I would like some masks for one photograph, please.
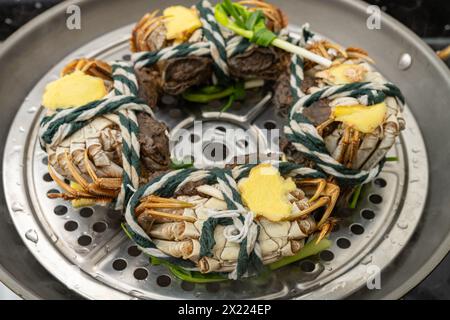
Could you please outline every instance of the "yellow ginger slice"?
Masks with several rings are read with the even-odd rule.
[[[178,43],[182,42],[188,39],[194,31],[202,27],[202,24],[198,16],[197,11],[193,8],[188,8],[181,6],[173,6],[166,8],[163,12],[164,20],[164,24],[167,32],[166,35],[166,39],[170,40],[174,40]]]
[[[286,218],[291,214],[292,206],[288,199],[288,193],[296,190],[296,186],[294,182],[290,177],[286,179],[281,176],[278,170],[269,164],[260,164],[251,170],[248,178],[243,179],[239,182],[238,187],[244,204],[253,212],[258,216],[262,216],[271,221],[280,221]]]
[[[367,70],[364,66],[360,65],[350,64],[341,64],[323,71],[317,72],[315,76],[319,78],[323,78],[325,81],[335,85],[346,84],[363,81],[367,72]]]
[[[99,78],[88,75],[78,70],[50,83],[46,86],[42,103],[44,107],[53,110],[63,108],[79,107],[96,100],[103,98],[108,93],[103,80]]]
[[[350,126],[363,133],[370,133],[374,131],[377,127],[383,124],[386,115],[387,109],[387,105],[383,102],[378,104],[370,106],[359,105],[343,106],[336,106],[333,111],[333,115],[336,121],[342,122],[349,126]]]

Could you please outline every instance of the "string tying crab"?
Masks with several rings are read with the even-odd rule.
[[[294,254],[302,248],[307,237],[318,231],[317,243],[329,233],[335,221],[330,216],[339,195],[339,187],[326,181],[320,172],[288,163],[279,163],[280,170],[286,178],[284,183],[288,183],[291,190],[281,204],[289,206],[289,213],[283,218],[276,217],[280,212],[272,210],[270,204],[265,214],[252,206],[256,203],[248,193],[257,190],[251,186],[257,184],[260,189],[276,192],[277,188],[272,185],[262,185],[255,175],[258,171],[271,167],[266,164],[237,166],[230,171],[217,169],[210,171],[186,169],[168,174],[138,190],[131,199],[126,211],[127,231],[145,252],[153,256],[170,259],[177,258],[177,264],[188,266],[190,261],[200,272],[227,272],[232,278],[252,275],[252,267],[270,263]],[[189,183],[196,183],[195,194],[184,195],[184,187]],[[317,220],[312,214],[324,207],[323,215]],[[279,195],[284,199],[283,192]],[[294,177],[293,181],[288,176]]]
[[[116,209],[121,209],[133,190],[139,186],[140,180],[152,172],[168,166],[169,157],[166,127],[155,120],[151,109],[137,98],[137,81],[130,66],[126,62],[115,63],[111,66],[99,60],[81,59],[70,62],[62,71],[63,80],[74,73],[75,77],[70,83],[74,85],[82,85],[86,74],[97,75],[92,77],[111,82],[108,94],[101,99],[92,101],[80,107],[74,107],[52,112],[42,120],[40,136],[41,145],[49,153],[49,173],[53,179],[65,192],[48,195],[52,198],[61,198],[73,201],[73,205],[80,206],[97,203],[102,204],[114,202]],[[148,155],[148,148],[155,154],[161,154],[162,163],[157,166],[157,162],[144,157],[144,164],[152,164],[141,166],[140,148]],[[140,131],[153,137],[150,146],[147,138],[139,143]],[[71,180],[71,184],[65,183],[64,178]],[[152,145],[158,142],[161,146]]]

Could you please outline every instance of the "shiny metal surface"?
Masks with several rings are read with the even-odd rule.
[[[342,298],[363,288],[367,277],[367,266],[373,264],[388,271],[394,258],[406,246],[408,254],[432,254],[434,250],[411,250],[407,243],[421,215],[427,188],[427,162],[425,148],[417,125],[409,108],[404,112],[409,127],[402,135],[402,143],[396,145],[393,152],[401,161],[388,164],[381,176],[387,184],[383,189],[379,183],[367,189],[369,199],[373,192],[382,197],[382,204],[375,204],[365,200],[354,214],[341,213],[344,219],[339,230],[331,234],[335,243],[331,249],[335,258],[331,261],[312,259],[313,267],[290,266],[296,272],[275,273],[264,291],[258,283],[239,283],[209,287],[196,286],[192,289],[174,279],[166,287],[158,285],[168,283],[164,269],[148,265],[148,260],[140,256],[134,257],[128,253],[130,244],[118,231],[116,218],[96,208],[90,217],[83,217],[78,210],[69,210],[66,214],[59,216],[52,213],[56,202],[47,199],[45,194],[52,186],[52,182],[43,181],[45,166],[42,162],[43,155],[35,145],[35,122],[39,117],[36,103],[45,83],[53,76],[64,60],[39,82],[24,102],[11,129],[3,163],[5,188],[10,210],[20,235],[34,255],[51,274],[67,285],[70,292],[76,292],[88,298],[101,298],[108,294],[109,298],[147,297],[152,298],[170,297],[175,298],[189,297],[260,298],[290,297],[305,298]],[[415,110],[417,92],[404,87],[405,81],[399,81],[398,60],[391,55],[386,56],[384,50],[373,50],[373,43],[358,35],[359,29],[354,36],[359,45],[368,49],[379,63],[378,67],[389,79],[399,84],[408,98],[410,107]],[[335,40],[347,44],[348,36],[344,30],[326,28],[326,18],[329,13],[319,10],[321,1],[306,2],[302,4],[301,16],[291,18],[292,22],[314,21],[314,29]],[[99,38],[76,52],[74,56],[89,54],[110,59],[122,56],[123,50],[118,44],[126,37],[129,26]],[[331,4],[325,1],[335,15],[348,16],[352,24],[361,23],[364,17],[362,13],[363,6],[341,0]],[[393,280],[387,282],[383,271],[382,291],[358,292],[361,297],[370,297],[375,294],[398,298],[400,287]],[[416,49],[389,47],[393,51],[415,53],[415,63],[405,72],[410,73],[421,63],[417,63],[427,51],[413,42]],[[411,36],[386,18],[385,27],[392,28],[391,38],[398,36],[408,40]],[[133,21],[141,14],[144,4],[137,0],[133,15],[126,17]],[[113,264],[116,259],[126,260],[128,266],[121,271],[114,270]],[[373,34],[383,46],[392,42],[383,31],[383,35]],[[78,242],[81,235],[90,236],[93,242],[86,246],[80,246]],[[375,217],[371,219],[362,218],[361,208],[375,211]],[[63,227],[69,220],[78,223],[77,230],[69,232]],[[92,8],[88,12],[100,12],[99,3],[83,2],[84,6]],[[94,231],[94,223],[105,222],[107,229],[101,233]],[[346,249],[337,247],[338,238],[347,238],[346,245],[350,240],[350,247]],[[410,275],[417,269],[417,265],[409,265],[409,271],[398,275],[394,280]],[[292,13],[294,3],[280,1],[288,13]],[[350,231],[356,223],[365,230],[362,235]],[[65,56],[61,49],[59,57],[53,52],[53,64]],[[438,226],[444,230],[432,237],[445,237],[447,233],[444,225]],[[118,1],[112,1],[108,11],[119,8]],[[273,117],[263,113],[259,116],[262,122]],[[61,285],[48,276],[47,281],[56,287]],[[436,67],[433,71],[436,77],[445,72]],[[41,71],[48,70],[50,61],[41,67]],[[142,269],[148,270],[146,280],[137,280],[146,274]],[[40,270],[35,266],[29,276]],[[20,88],[19,92],[29,92],[27,88]],[[415,74],[412,78],[419,81],[419,75]],[[443,173],[438,180],[448,178]],[[22,270],[13,270],[19,275]],[[426,218],[421,220],[423,228]],[[436,127],[443,121],[436,121]],[[63,291],[62,296],[70,295]],[[449,84],[441,81],[442,86]]]
[[[185,290],[185,284],[171,276],[163,266],[152,266],[144,255],[133,256],[133,243],[125,236],[120,227],[120,214],[101,207],[74,209],[62,200],[51,200],[46,195],[59,187],[49,178],[46,158],[37,141],[37,124],[44,111],[37,108],[45,85],[57,76],[62,66],[76,57],[90,57],[110,61],[121,58],[128,53],[127,37],[131,30],[130,26],[100,37],[65,58],[47,73],[25,99],[11,128],[5,151],[5,177],[10,184],[6,194],[14,223],[29,249],[46,268],[68,287],[86,297],[97,299],[134,297],[159,299],[164,298],[249,299],[266,298],[343,298],[364,285],[371,274],[367,271],[369,266],[375,265],[381,268],[389,264],[410,237],[421,215],[426,193],[417,195],[408,190],[410,185],[417,185],[426,191],[428,176],[424,146],[414,120],[407,110],[408,130],[401,138],[408,143],[397,144],[392,153],[400,161],[388,163],[376,183],[365,189],[364,199],[356,210],[336,213],[341,220],[339,228],[330,238],[334,243],[329,252],[335,257],[329,261],[318,258],[298,264],[276,272],[263,281],[246,280],[236,283],[215,284],[212,293],[210,286],[198,284],[191,290]],[[196,159],[203,158],[203,163],[195,161],[196,165],[213,165],[207,146],[215,144],[233,150],[224,137],[228,129],[248,129],[255,134],[237,139],[248,139],[250,152],[257,152],[258,141],[265,137],[262,133],[265,127],[282,128],[284,120],[278,117],[269,101],[271,95],[255,92],[245,101],[222,114],[216,111],[219,107],[184,106],[167,97],[155,112],[155,116],[167,124],[175,136],[182,127],[189,129],[174,146],[173,151],[180,145],[192,143],[194,121],[202,121],[204,139],[197,138],[200,148],[194,148],[192,156]],[[223,155],[223,161],[230,161],[232,157],[246,154],[246,148],[237,148],[238,154]],[[387,247],[380,250],[378,240],[388,238]],[[405,203],[402,198],[405,193],[414,198],[414,202],[406,196]],[[390,225],[401,226],[389,230]],[[415,168],[414,175],[407,174]],[[25,131],[31,133],[26,139]],[[417,135],[407,135],[415,131]],[[262,143],[264,149],[268,143]]]

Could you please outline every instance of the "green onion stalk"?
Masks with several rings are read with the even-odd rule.
[[[184,281],[196,283],[204,283],[219,282],[229,280],[224,274],[218,273],[210,273],[206,274],[196,271],[190,271],[167,261],[156,257],[150,256],[150,263],[153,265],[164,265],[176,277]],[[331,246],[331,241],[325,238],[316,243],[315,238],[311,238],[298,253],[292,256],[285,257],[267,266],[266,271],[274,271],[288,265],[298,261],[317,254]],[[123,223],[122,227],[126,234],[131,238],[131,237]],[[265,272],[263,272],[261,276],[264,276]]]
[[[190,89],[183,93],[183,99],[188,101],[202,104],[221,99],[229,97],[227,101],[221,109],[221,112],[225,112],[232,106],[235,101],[244,99],[246,95],[245,89],[247,90],[260,87],[264,85],[264,81],[256,79],[243,82],[239,82],[231,85],[227,87],[217,86],[218,85],[208,86],[196,89]]]
[[[332,61],[309,51],[303,48],[281,39],[274,33],[267,28],[265,22],[265,16],[261,10],[249,11],[245,6],[235,3],[230,0],[225,0],[215,6],[215,19],[224,27],[260,46],[267,46],[272,45],[288,52],[295,54],[319,64],[327,68],[331,66]]]

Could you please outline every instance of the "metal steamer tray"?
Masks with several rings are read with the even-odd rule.
[[[450,100],[450,76],[444,65],[422,41],[388,16],[383,15],[381,30],[367,30],[366,25],[366,4],[353,1],[275,1],[289,16],[293,28],[307,21],[311,22],[313,30],[343,45],[356,45],[368,50],[377,63],[377,67],[382,74],[400,87],[407,98],[408,104],[404,111],[407,127],[388,155],[398,157],[398,162],[388,162],[380,175],[365,191],[357,209],[335,212],[341,221],[330,237],[333,246],[320,254],[284,268],[263,279],[206,284],[185,283],[172,276],[164,266],[154,266],[121,231],[121,214],[102,207],[74,209],[66,202],[47,199],[47,193],[59,189],[47,173],[47,160],[37,141],[38,123],[43,111],[38,107],[45,84],[54,79],[63,65],[73,58],[92,57],[106,60],[129,59],[128,39],[133,23],[145,12],[160,7],[189,1],[168,1],[160,2],[111,0],[107,1],[79,1],[63,3],[34,20],[9,39],[0,54],[2,68],[0,92],[3,110],[1,131],[3,154],[2,162],[4,195],[1,199],[2,221],[0,225],[0,279],[23,298],[158,299],[263,299],[286,298],[302,299],[375,298],[399,298],[426,276],[448,252],[450,223],[446,187],[450,181],[450,174],[446,168],[450,151],[450,135],[446,129],[450,116],[446,111],[446,102]],[[216,106],[196,110],[179,105],[170,97],[163,97],[155,116],[166,123],[175,135],[179,129],[193,130],[193,120],[203,120],[203,130],[214,128],[201,142],[205,145],[221,143],[224,129],[233,128],[249,129],[254,135],[243,142],[246,148],[256,147],[262,129],[282,128],[283,122],[276,115],[270,103],[270,95],[256,94],[217,119]],[[82,30],[66,30],[66,7],[71,4],[80,5],[82,14]],[[382,270],[378,289],[366,285],[378,270]],[[405,56],[413,59],[410,66],[404,66]],[[193,133],[180,144],[197,139]],[[330,21],[342,21],[330,27]]]

